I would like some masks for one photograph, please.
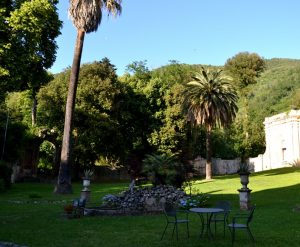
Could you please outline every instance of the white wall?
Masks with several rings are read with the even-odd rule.
[[[265,119],[264,123],[265,127],[266,145],[266,150],[264,154],[259,156],[255,158],[250,158],[250,163],[254,165],[254,170],[257,171],[279,168],[286,166],[288,166],[296,160],[300,158],[300,110],[291,110],[290,112],[284,113],[279,114]]]
[[[262,171],[272,169],[288,166],[295,161],[299,159],[300,161],[300,110],[291,110],[290,112],[282,113],[265,119],[264,123],[265,127],[266,145],[266,150],[264,154],[261,154],[257,157],[249,159],[249,162],[254,172]],[[240,159],[230,160],[212,159],[213,174],[215,175],[232,174],[237,172],[240,163]],[[205,173],[205,168],[206,160],[198,156],[194,161],[191,161],[197,173],[204,175]]]

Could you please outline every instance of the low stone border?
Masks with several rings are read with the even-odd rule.
[[[56,205],[65,204],[69,202],[70,201],[64,200],[6,200],[8,201],[3,201],[1,202],[6,202],[14,204],[52,204]]]
[[[154,214],[158,214],[162,212],[162,210],[152,211],[148,211],[132,210],[128,210],[120,208],[116,209],[104,209],[100,207],[97,207],[93,208],[85,208],[84,211],[84,216],[120,216],[137,215]]]
[[[0,247],[27,247],[27,246],[15,244],[15,243],[8,242],[4,242],[0,241]]]

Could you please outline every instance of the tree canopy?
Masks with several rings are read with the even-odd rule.
[[[240,89],[241,90],[245,88],[249,85],[256,83],[258,78],[265,69],[265,61],[258,54],[254,53],[245,52],[241,52],[230,58],[226,61],[224,68],[233,77],[236,84],[239,90]]]
[[[117,161],[123,164],[128,155],[136,149],[143,138],[147,133],[147,124],[144,122],[151,117],[147,111],[144,111],[140,104],[146,100],[140,95],[134,93],[132,89],[124,84],[118,81],[114,66],[106,58],[101,61],[83,65],[81,69],[78,86],[77,102],[75,110],[74,121],[74,155],[75,165],[79,167],[90,166],[102,161],[106,160],[106,165],[113,165],[112,163]],[[63,121],[65,100],[67,89],[66,81],[70,75],[70,70],[67,70],[55,76],[54,80],[40,90],[38,97],[39,104],[38,111],[39,126],[45,129],[56,131],[61,141]]]
[[[34,0],[30,1],[24,0],[18,1],[5,1],[0,10],[0,31],[1,35],[0,42],[0,80],[2,92],[20,90],[32,87],[35,88],[47,80],[47,75],[46,70],[51,67],[56,57],[56,51],[57,47],[55,39],[60,33],[60,29],[62,24],[58,17],[56,5],[58,1],[40,0]]]

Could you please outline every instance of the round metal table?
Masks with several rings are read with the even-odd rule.
[[[212,238],[213,236],[213,235],[210,228],[210,222],[213,215],[213,214],[218,213],[224,212],[224,210],[220,208],[192,208],[188,211],[192,212],[197,213],[199,216],[201,220],[202,225],[201,234],[201,238],[203,235],[205,229],[206,231],[206,233],[209,238]],[[206,223],[203,216],[204,215],[206,215]]]

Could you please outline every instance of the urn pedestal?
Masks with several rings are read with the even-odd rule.
[[[240,209],[243,210],[249,210],[250,208],[250,195],[251,191],[247,186],[249,182],[249,174],[251,173],[240,173],[240,181],[242,185],[242,188],[237,191],[239,191]]]
[[[81,198],[87,200],[85,201],[89,201],[91,192],[89,188],[90,184],[90,179],[83,179],[83,187],[84,187],[81,191]]]
[[[250,196],[251,190],[248,188],[244,189],[240,189],[238,190],[239,192],[240,208],[242,210],[249,210],[250,208]]]

